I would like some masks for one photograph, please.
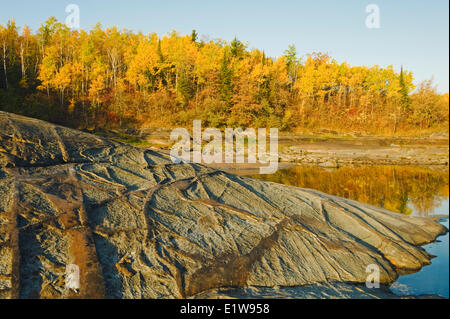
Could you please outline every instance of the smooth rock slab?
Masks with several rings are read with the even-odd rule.
[[[240,177],[196,164],[173,164],[167,156],[154,151],[141,149],[37,120],[0,112],[0,298],[157,298],[214,297],[210,292],[225,287],[287,287],[300,286],[321,288],[332,282],[343,288],[350,283],[364,283],[367,277],[366,268],[373,263],[380,267],[380,283],[390,285],[402,271],[415,271],[430,263],[431,256],[420,247],[446,232],[445,228],[431,218],[410,217],[316,191]],[[81,287],[78,293],[65,289],[65,269],[68,264],[76,264],[80,270]],[[343,289],[339,296],[354,296],[353,289]],[[327,288],[323,288],[323,296],[327,296]]]

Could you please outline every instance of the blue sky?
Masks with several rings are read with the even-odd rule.
[[[230,40],[236,36],[241,40],[249,43],[250,48],[264,49],[268,55],[276,57],[282,54],[289,44],[295,44],[300,55],[316,51],[327,52],[339,62],[346,61],[353,65],[375,65],[386,66],[392,64],[398,71],[401,65],[414,72],[416,82],[433,77],[441,92],[449,92],[449,4],[447,0],[368,0],[311,0],[307,1],[293,0],[238,0],[192,0],[188,1],[174,0],[146,0],[111,1],[101,0],[92,1],[79,0],[63,1],[51,0],[31,1],[15,0],[2,3],[0,14],[0,24],[5,24],[10,18],[14,17],[18,25],[27,24],[35,30],[51,15],[64,22],[67,15],[65,11],[66,5],[73,3],[80,7],[81,28],[88,29],[97,22],[101,22],[103,26],[116,26],[146,33],[155,32],[161,35],[174,29],[188,34],[195,28],[200,35],[204,35],[212,39],[218,38]],[[371,3],[377,4],[380,9],[380,20],[381,24],[379,29],[368,29],[365,25],[366,14],[365,7]]]

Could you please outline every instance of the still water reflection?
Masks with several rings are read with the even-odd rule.
[[[443,201],[447,200],[449,196],[449,171],[445,169],[432,169],[424,167],[406,166],[349,166],[336,169],[328,169],[317,167],[294,166],[269,175],[253,175],[252,177],[274,182],[305,188],[312,188],[330,194],[359,201],[384,208],[404,214],[412,214],[420,216],[428,216],[436,213],[436,208],[440,207]]]
[[[385,208],[399,213],[420,216],[428,216],[437,215],[445,217],[440,221],[448,228],[449,200],[449,173],[448,169],[406,166],[373,166],[343,167],[333,170],[317,167],[294,166],[277,172],[271,175],[253,175],[252,177],[274,182],[319,190],[323,192]],[[431,254],[438,257],[432,259],[432,264],[413,274],[402,276],[391,286],[391,290],[400,295],[413,295],[436,294],[449,298],[449,233],[439,237],[437,241],[423,247]]]

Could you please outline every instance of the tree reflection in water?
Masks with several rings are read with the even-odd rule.
[[[414,211],[420,216],[427,216],[433,213],[436,207],[440,206],[441,202],[449,197],[449,174],[448,169],[407,166],[347,166],[332,170],[318,167],[295,166],[286,169],[280,170],[274,174],[268,175],[253,175],[252,177],[274,182],[305,188],[311,188],[327,193],[381,207],[404,214],[410,214]]]

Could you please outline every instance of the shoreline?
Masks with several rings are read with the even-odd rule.
[[[336,168],[351,165],[388,165],[449,167],[449,139],[446,133],[421,137],[378,137],[374,136],[356,137],[330,137],[297,135],[284,133],[279,136],[278,146],[279,160],[279,166],[283,168],[295,165],[317,166],[327,168]],[[173,143],[169,138],[170,133],[163,129],[150,132],[136,134],[143,143],[141,147],[148,148],[168,154]],[[206,165],[223,170],[241,170],[256,169],[265,165],[247,163],[241,164],[231,163],[223,163]]]
[[[422,165],[431,166],[435,165],[448,166],[449,160],[449,142],[448,137],[444,136],[436,137],[409,138],[401,137],[396,138],[376,137],[334,138],[319,138],[307,140],[288,136],[285,140],[281,139],[280,144],[280,156],[281,162],[292,162],[300,164],[313,164],[330,168],[353,164],[360,165]]]

